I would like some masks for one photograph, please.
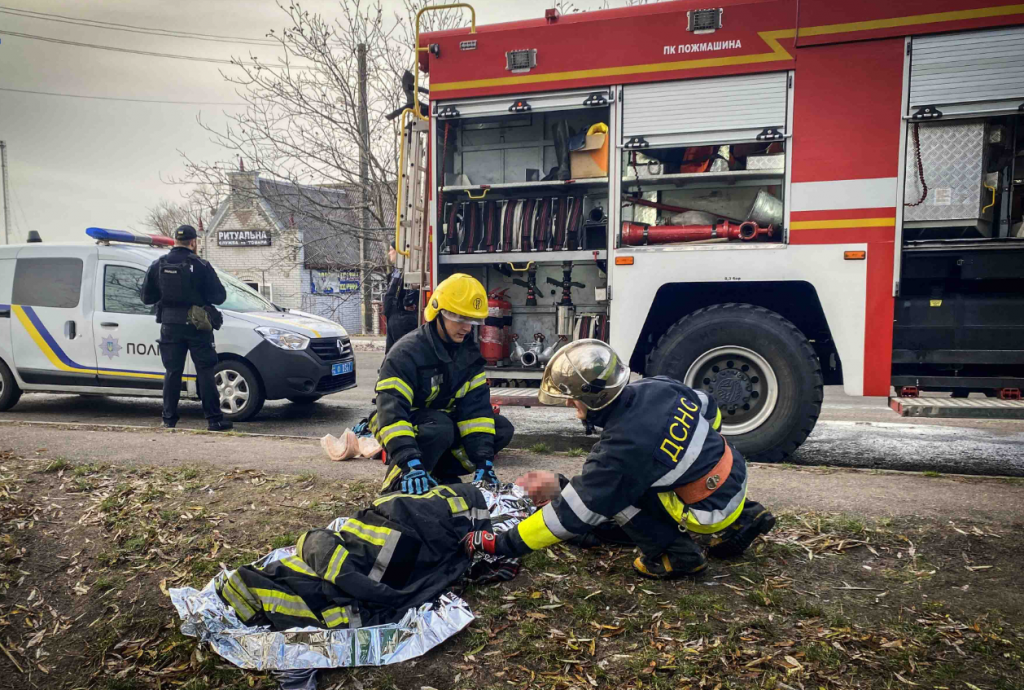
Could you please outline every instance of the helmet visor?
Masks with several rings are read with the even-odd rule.
[[[440,312],[443,316],[449,320],[457,322],[480,326],[484,325],[484,318],[474,318],[459,314],[449,310],[441,309]]]

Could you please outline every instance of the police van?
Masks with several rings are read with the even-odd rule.
[[[160,325],[155,322],[155,306],[142,304],[141,288],[147,269],[174,242],[168,238],[125,231],[88,228],[95,244],[65,244],[33,243],[0,247],[0,412],[15,406],[24,391],[161,397],[164,373],[160,352]],[[314,315],[280,308],[235,278],[218,270],[228,298],[219,306],[225,321],[215,335],[218,360],[214,377],[225,419],[244,422],[258,413],[266,400],[285,399],[306,405],[325,395],[356,387],[354,359],[349,337],[342,325]],[[188,359],[182,385],[183,397],[198,398],[194,364]]]

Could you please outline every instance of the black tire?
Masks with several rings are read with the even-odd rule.
[[[298,405],[310,405],[315,403],[320,400],[323,396],[319,395],[313,395],[309,396],[291,396],[287,398],[291,403]]]
[[[0,360],[0,412],[8,410],[15,406],[20,399],[22,392],[15,379],[13,374],[4,361]]]
[[[700,309],[678,321],[660,339],[652,354],[647,368],[649,375],[665,375],[713,394],[723,414],[723,432],[734,446],[749,460],[778,463],[792,454],[810,434],[819,415],[823,396],[823,380],[819,361],[809,341],[796,326],[775,312],[749,304],[726,303]],[[699,376],[701,380],[687,380],[688,371],[693,379]],[[730,434],[730,426],[741,431]],[[718,360],[726,360],[715,369]]]
[[[248,364],[235,360],[223,360],[214,367],[215,383],[221,396],[221,408],[225,419],[234,422],[244,422],[255,416],[262,408],[265,401],[265,396],[258,378]],[[226,396],[225,391],[230,394]]]

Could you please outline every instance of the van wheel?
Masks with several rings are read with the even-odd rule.
[[[3,361],[0,361],[0,411],[5,411],[15,406],[22,395],[22,391],[15,380],[13,373]]]
[[[242,362],[231,360],[225,360],[217,364],[214,369],[214,380],[220,399],[220,406],[225,419],[235,422],[247,421],[253,417],[261,410],[265,399],[259,381],[250,367]]]
[[[809,435],[819,415],[823,394],[823,380],[818,359],[808,340],[796,326],[775,312],[748,304],[720,304],[698,310],[677,322],[660,340],[651,356],[648,373],[666,375],[713,396],[722,414],[722,432],[738,450],[751,460],[777,462],[792,454]]]
[[[287,398],[291,403],[298,405],[310,405],[319,401],[322,396],[318,395],[312,395],[310,396],[292,396]]]

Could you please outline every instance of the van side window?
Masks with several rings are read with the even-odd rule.
[[[63,258],[19,258],[16,263],[11,303],[25,306],[42,307],[73,308],[78,307],[82,283],[83,261],[79,258],[61,257]]]
[[[155,306],[145,305],[141,298],[141,290],[145,275],[144,271],[125,266],[107,265],[104,272],[103,299],[103,311],[109,313],[116,313],[149,315],[155,313]]]

